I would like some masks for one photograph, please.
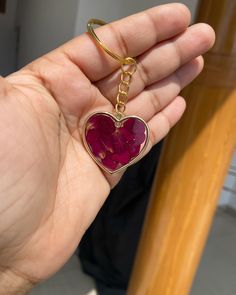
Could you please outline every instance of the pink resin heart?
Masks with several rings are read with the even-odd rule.
[[[85,144],[90,154],[97,163],[105,170],[111,173],[116,172],[134,163],[144,150],[147,144],[149,133],[147,124],[140,118],[133,116],[129,116],[125,117],[120,120],[108,113],[96,113],[89,117],[86,123],[84,137]]]

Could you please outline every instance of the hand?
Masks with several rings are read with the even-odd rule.
[[[3,273],[7,270],[26,280],[37,282],[48,277],[57,271],[73,253],[85,231],[93,220],[110,192],[111,187],[115,186],[122,175],[110,175],[103,173],[90,157],[83,146],[81,138],[83,124],[89,114],[95,111],[112,111],[119,80],[119,64],[100,50],[88,34],[84,34],[33,62],[14,74],[0,80],[0,258],[0,266]],[[133,56],[137,58],[138,68],[131,85],[129,101],[127,105],[127,114],[135,114],[147,121],[151,130],[151,140],[147,152],[168,133],[170,129],[180,118],[185,108],[185,100],[178,95],[181,89],[193,80],[202,70],[203,60],[200,55],[207,51],[214,43],[214,32],[207,24],[197,24],[188,28],[190,20],[190,14],[187,8],[180,4],[170,4],[154,8],[97,29],[97,34],[112,50],[123,56]]]

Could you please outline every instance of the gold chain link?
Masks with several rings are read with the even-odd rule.
[[[118,89],[118,93],[116,99],[115,111],[120,117],[124,116],[125,108],[126,110],[126,105],[128,98],[128,93],[130,88],[130,84],[132,80],[133,75],[135,72],[137,68],[137,64],[134,58],[129,57],[124,61],[126,62],[121,65],[121,72],[120,83]]]
[[[118,88],[118,93],[116,98],[116,102],[115,109],[117,117],[121,118],[125,115],[124,114],[126,108],[126,104],[128,99],[128,94],[132,77],[135,72],[137,68],[137,64],[135,59],[131,57],[125,57],[125,58],[115,53],[108,48],[99,38],[96,34],[94,30],[93,25],[95,25],[102,26],[106,24],[104,21],[97,19],[92,19],[88,21],[87,26],[88,31],[91,36],[103,50],[113,58],[121,63],[121,81]]]

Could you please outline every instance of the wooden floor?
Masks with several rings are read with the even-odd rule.
[[[228,211],[222,210],[217,211],[212,228],[202,260],[190,295],[236,295],[236,215]],[[72,257],[72,258],[59,273],[46,282],[40,285],[29,294],[33,295],[97,295],[92,279],[82,273],[79,263],[76,257]]]

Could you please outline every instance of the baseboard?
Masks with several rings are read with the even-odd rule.
[[[230,206],[226,205],[221,205],[217,207],[217,211],[219,212],[223,212],[235,218],[236,218],[236,209]]]

